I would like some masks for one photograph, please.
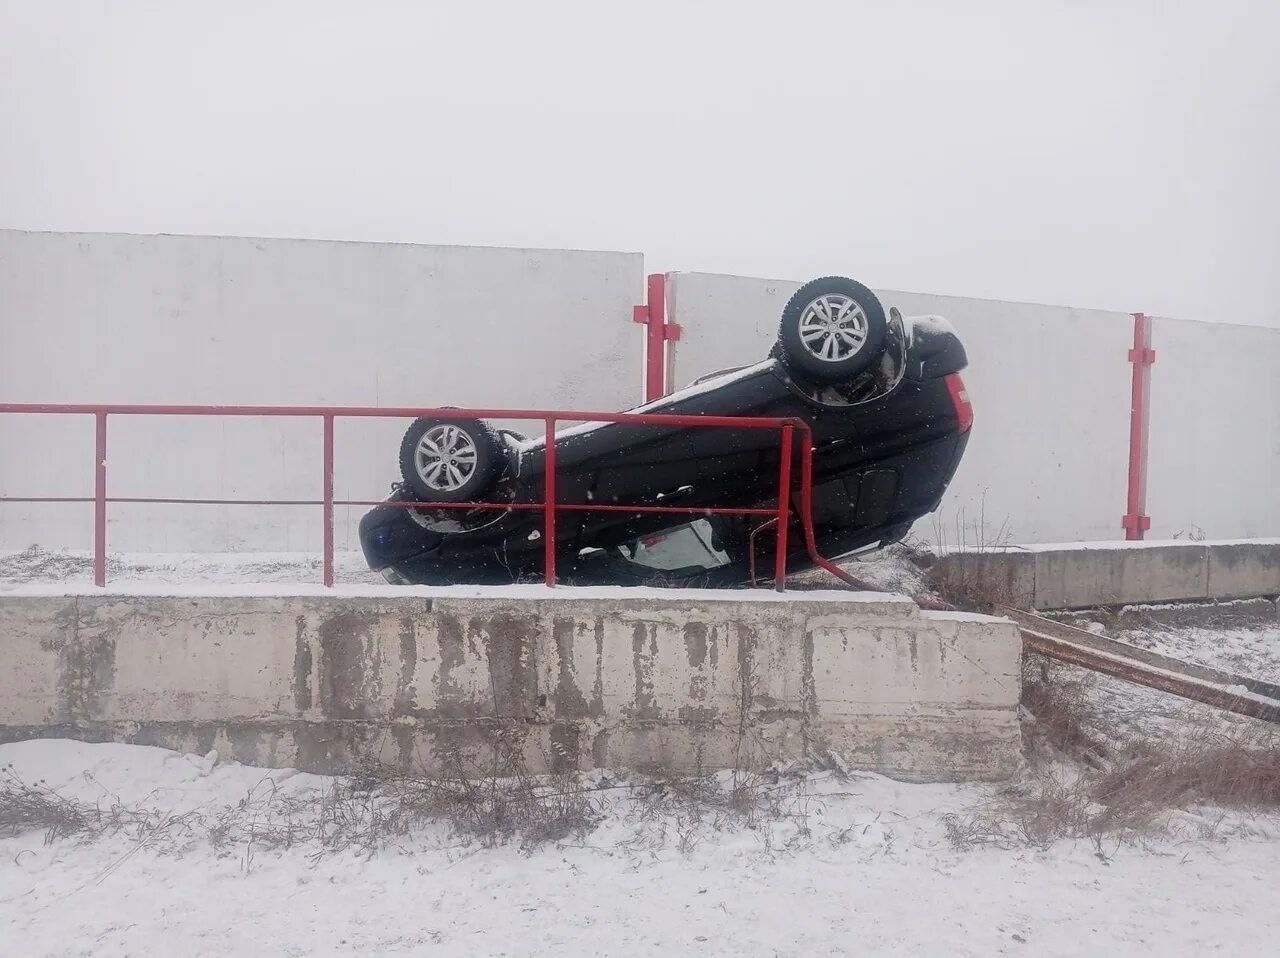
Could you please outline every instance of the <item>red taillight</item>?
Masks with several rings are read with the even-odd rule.
[[[966,388],[959,374],[952,373],[945,376],[945,380],[957,419],[959,432],[963,433],[971,428],[973,421],[973,411]]]

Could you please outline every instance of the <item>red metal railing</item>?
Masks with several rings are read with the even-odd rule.
[[[93,497],[0,497],[0,502],[94,502],[94,577],[96,586],[106,586],[107,503],[215,504],[224,505],[321,505],[323,509],[323,580],[326,587],[334,584],[333,554],[334,508],[339,505],[450,508],[541,509],[544,515],[545,579],[547,586],[556,585],[556,511],[616,511],[638,513],[765,515],[776,528],[774,583],[777,590],[784,591],[795,432],[801,433],[800,519],[809,559],[846,582],[857,584],[850,576],[818,554],[811,520],[812,436],[807,423],[797,419],[758,417],[727,417],[556,410],[332,407],[47,404],[0,403],[0,414],[91,415],[95,418],[95,485]],[[604,422],[713,428],[775,429],[780,433],[780,458],[777,508],[694,507],[557,502],[556,495],[556,449],[553,440],[557,421]],[[191,499],[107,496],[107,419],[112,415],[173,416],[296,417],[320,418],[323,427],[322,500]],[[536,503],[481,502],[424,503],[334,499],[334,421],[339,418],[416,418],[420,417],[540,420],[546,427],[544,500]]]

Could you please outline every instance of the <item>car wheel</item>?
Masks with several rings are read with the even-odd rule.
[[[782,361],[794,375],[819,383],[848,382],[869,369],[883,352],[886,343],[887,325],[884,309],[873,292],[861,284],[843,277],[826,277],[807,282],[788,301],[782,312],[778,346]]]
[[[401,444],[400,457],[401,472],[408,489],[421,501],[457,502],[476,501],[487,492],[503,463],[497,438],[486,423],[475,420],[418,419],[408,429]]]

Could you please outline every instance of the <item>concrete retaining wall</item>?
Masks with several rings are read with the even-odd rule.
[[[952,552],[940,558],[944,574],[1005,597],[1010,604],[1039,609],[1083,608],[1123,604],[1236,599],[1280,596],[1280,539],[1244,541],[1200,542],[1190,541],[1087,543],[1017,547],[979,552]]]
[[[108,594],[49,596],[30,591],[0,595],[0,739],[55,735],[145,743],[196,751],[215,748],[239,761],[333,772],[364,760],[432,766],[443,747],[490,747],[496,735],[518,735],[533,768],[758,766],[777,758],[836,754],[853,766],[918,780],[991,779],[1011,774],[1019,761],[1020,638],[1011,622],[979,616],[922,612],[905,598],[843,593],[766,594],[682,593],[668,597],[629,591],[514,588],[505,590],[370,590],[365,594],[214,595],[183,597]]]

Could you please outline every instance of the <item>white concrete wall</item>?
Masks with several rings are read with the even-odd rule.
[[[622,409],[639,400],[642,328],[631,321],[631,307],[643,299],[643,263],[640,254],[208,237],[0,232],[0,401],[37,402],[537,406]],[[113,495],[318,499],[320,492],[320,421],[120,418],[110,420],[109,489]],[[109,549],[134,551],[319,550],[321,517],[317,507],[219,507],[116,505],[110,510]],[[0,416],[0,492],[10,495],[91,495],[93,432],[91,419]],[[339,498],[380,498],[397,476],[396,456],[404,421],[346,421],[337,424],[336,490]],[[91,506],[0,504],[0,548],[90,548]],[[338,512],[338,547],[355,547],[354,526],[363,509]]]
[[[1152,340],[1157,359],[1152,369],[1147,513],[1152,517],[1151,539],[1202,534],[1211,538],[1280,536],[1280,329],[1154,318]]]
[[[975,427],[964,459],[940,512],[916,523],[915,534],[930,541],[995,540],[1003,533],[1016,543],[1116,538],[1125,506],[1131,370],[1126,358],[1133,334],[1130,314],[878,290],[886,306],[897,305],[906,315],[939,314],[952,321],[963,341],[971,363],[963,375],[975,409]],[[669,277],[670,320],[682,326],[681,339],[672,346],[674,382],[678,387],[716,368],[758,361],[773,345],[781,309],[800,282],[677,272]]]

